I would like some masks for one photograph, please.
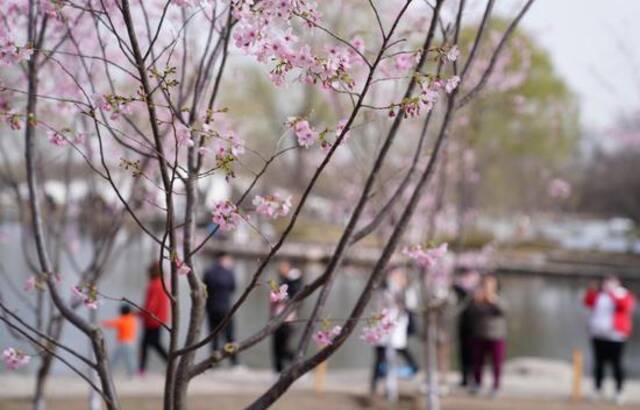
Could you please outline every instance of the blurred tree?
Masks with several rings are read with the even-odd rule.
[[[475,205],[486,211],[530,211],[541,208],[549,204],[546,188],[549,180],[559,173],[563,173],[576,152],[579,133],[578,110],[575,98],[564,81],[555,73],[548,52],[535,43],[533,37],[519,30],[514,36],[507,50],[495,64],[494,69],[487,82],[487,86],[477,99],[464,108],[465,114],[458,119],[455,132],[459,163],[468,163],[465,167],[459,164],[464,174],[467,206]],[[506,24],[500,21],[495,23],[491,34],[480,48],[480,56],[471,69],[469,87],[473,87],[479,80],[489,63],[487,56],[497,45],[499,38],[496,34]],[[471,30],[465,30],[463,38],[463,47],[470,47]]]
[[[590,159],[584,167],[583,177],[578,186],[580,194],[578,205],[579,210],[608,217],[621,216],[630,218],[640,224],[640,176],[636,171],[637,165],[640,160],[640,111],[634,114],[621,116],[613,129],[607,132],[607,138],[603,141],[603,146]],[[607,148],[604,143],[611,145]]]

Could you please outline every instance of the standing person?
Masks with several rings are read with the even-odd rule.
[[[480,277],[479,273],[475,270],[470,269],[466,267],[460,267],[453,285],[453,289],[456,296],[458,312],[457,328],[459,365],[461,377],[460,382],[460,387],[468,387],[471,381],[473,370],[473,331],[472,304],[473,296],[477,288]]]
[[[231,255],[225,252],[220,252],[217,256],[216,260],[212,266],[205,272],[203,279],[207,292],[207,300],[206,305],[209,323],[209,327],[212,332],[221,324],[226,315],[230,312],[231,306],[231,301],[236,288],[235,274],[233,270],[234,266],[234,260]],[[234,325],[232,317],[225,326],[212,341],[212,351],[218,350],[219,344],[223,337],[226,343],[232,343],[234,340]],[[232,366],[238,366],[238,356],[236,354],[229,356]]]
[[[120,314],[117,318],[103,321],[102,325],[107,328],[112,328],[116,330],[117,346],[112,353],[111,364],[114,369],[120,360],[124,360],[128,376],[133,376],[134,372],[134,346],[135,342],[137,325],[135,316],[128,305],[124,304],[120,306]]]
[[[500,385],[502,368],[506,353],[506,345],[507,327],[505,306],[498,296],[498,285],[497,278],[489,273],[482,278],[479,289],[474,298],[470,313],[473,324],[474,379],[475,383],[473,391],[477,393],[482,388],[482,378],[485,359],[490,355],[492,359],[493,381],[492,396],[496,395],[500,389]]]
[[[604,367],[608,362],[612,367],[616,385],[616,391],[614,399],[618,404],[622,404],[623,398],[623,391],[625,375],[622,358],[625,344],[632,332],[632,314],[635,300],[631,292],[624,288],[617,277],[610,275],[603,279],[599,288],[592,286],[587,290],[584,299],[584,303],[591,311],[589,322],[589,329],[592,340],[594,363],[594,385],[597,396],[602,396],[602,384],[604,376]]]
[[[169,299],[164,289],[162,281],[162,272],[161,265],[157,262],[151,264],[148,270],[149,277],[143,310],[140,314],[142,316],[144,328],[142,341],[140,347],[140,354],[139,373],[143,376],[146,370],[148,349],[152,347],[161,357],[166,362],[168,357],[167,353],[161,342],[161,331],[162,325],[168,321],[169,315]]]
[[[297,312],[293,311],[287,316],[285,320],[274,332],[272,342],[273,365],[275,372],[280,373],[293,358],[294,354],[290,345],[294,329],[292,323],[297,317]],[[288,298],[294,297],[300,290],[302,286],[302,274],[300,270],[292,267],[288,261],[282,261],[278,267],[278,286],[286,285]],[[270,310],[272,317],[282,312],[286,304],[287,300],[280,300],[271,303]]]
[[[374,360],[370,388],[371,394],[376,394],[378,381],[386,375],[389,369],[389,364],[387,359],[389,347],[396,353],[400,355],[406,363],[406,367],[398,368],[397,376],[407,378],[412,377],[418,372],[418,365],[408,348],[409,316],[406,306],[406,292],[408,284],[408,279],[406,273],[399,269],[392,269],[386,281],[381,296],[381,304],[388,316],[394,324],[393,328],[389,334],[382,337],[376,344],[374,352]]]

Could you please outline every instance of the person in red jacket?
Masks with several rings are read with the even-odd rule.
[[[143,375],[146,369],[148,348],[152,347],[161,357],[166,362],[168,357],[167,353],[160,340],[161,336],[162,325],[168,321],[169,317],[169,299],[163,287],[161,275],[162,274],[160,265],[156,262],[151,265],[148,270],[149,276],[149,280],[146,291],[145,301],[143,307],[144,310],[140,313],[143,321],[144,328],[142,341],[140,347],[140,352],[139,373]]]
[[[632,293],[622,286],[618,278],[611,275],[604,278],[599,287],[591,286],[587,291],[584,297],[584,303],[591,311],[589,322],[589,329],[592,340],[594,363],[594,377],[595,391],[598,396],[602,396],[602,384],[604,376],[604,366],[608,363],[612,366],[616,385],[616,392],[615,401],[621,404],[625,375],[622,358],[625,343],[631,334],[632,328],[632,315],[635,301]]]

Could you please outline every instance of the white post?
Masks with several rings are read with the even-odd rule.
[[[426,410],[441,410],[440,401],[438,379],[438,372],[436,348],[437,338],[437,312],[434,307],[429,307],[427,314],[428,319],[426,337],[427,362],[426,377],[427,388],[426,399]]]
[[[385,382],[387,400],[392,403],[396,403],[398,400],[398,385],[396,369],[396,353],[394,348],[392,344],[390,339],[385,350],[385,355],[387,367]]]

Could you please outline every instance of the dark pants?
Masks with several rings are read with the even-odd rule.
[[[220,341],[224,338],[225,343],[234,343],[234,331],[233,320],[230,320],[226,326],[219,332],[215,338],[213,338],[211,347],[213,352],[214,351],[218,350],[220,346]],[[208,314],[210,330],[213,331],[223,320],[227,312],[208,311]],[[230,360],[233,366],[238,364],[238,358],[235,354],[230,356]]]
[[[604,374],[604,370],[605,364],[609,363],[612,367],[617,391],[622,392],[625,376],[624,370],[622,364],[622,358],[625,342],[619,341],[612,341],[595,338],[592,341],[594,360],[594,382],[596,390],[601,390]]]
[[[491,355],[492,359],[493,381],[493,388],[497,390],[500,386],[501,373],[506,351],[506,343],[504,339],[493,340],[485,339],[473,339],[473,346],[474,368],[474,377],[476,386],[480,387],[482,384],[483,369],[485,360],[488,355]]]
[[[371,382],[371,392],[375,391],[378,380],[386,376],[387,367],[386,352],[386,346],[376,346],[374,353],[374,361]],[[405,361],[408,366],[416,373],[418,369],[418,365],[411,353],[406,347],[402,349],[396,349],[396,354],[400,355]]]
[[[290,347],[290,340],[293,333],[293,328],[291,324],[283,323],[274,331],[272,342],[273,365],[276,372],[281,372],[289,362],[293,360],[294,353],[292,351]]]
[[[473,373],[473,340],[470,334],[467,333],[459,332],[458,348],[461,379],[460,386],[468,386]]]
[[[147,360],[147,352],[150,347],[154,349],[158,353],[162,359],[166,362],[168,357],[167,353],[165,349],[162,345],[160,341],[161,333],[161,327],[155,328],[145,328],[144,331],[142,341],[140,347],[140,357],[139,370],[142,371],[146,370]]]

